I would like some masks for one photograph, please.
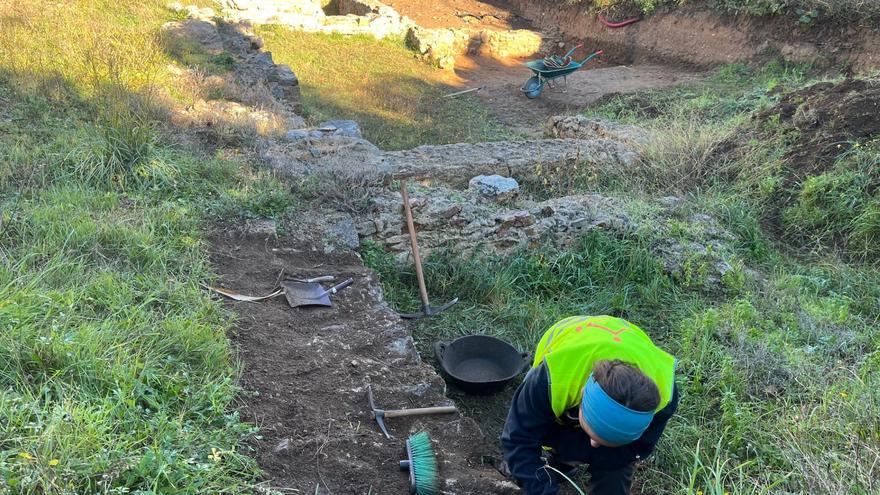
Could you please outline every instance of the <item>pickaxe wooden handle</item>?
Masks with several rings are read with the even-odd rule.
[[[373,397],[371,385],[367,385],[367,394],[371,414],[386,437],[390,439],[391,437],[385,425],[385,418],[389,418],[410,416],[449,413],[458,413],[456,406],[444,406],[391,410],[384,410],[376,407]]]
[[[438,407],[415,408],[410,409],[388,410],[384,410],[384,417],[389,418],[410,416],[421,415],[439,414],[452,413],[457,413],[458,411],[455,406],[436,406]]]

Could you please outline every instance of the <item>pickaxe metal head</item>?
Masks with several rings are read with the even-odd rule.
[[[404,417],[422,415],[457,413],[458,411],[454,405],[404,409],[386,410],[377,408],[374,401],[371,386],[372,385],[368,385],[367,391],[371,414],[376,420],[382,431],[388,439],[392,438],[388,432],[386,427],[385,420],[387,418]]]
[[[378,409],[375,405],[372,392],[371,385],[368,385],[368,400],[371,411],[371,415],[374,417],[383,433],[385,434],[386,438],[390,439],[392,438],[388,432],[384,421],[385,413],[384,409]]]
[[[417,319],[436,315],[450,308],[458,302],[458,298],[456,298],[439,307],[434,307],[427,305],[423,305],[421,312],[413,313],[402,313],[398,315],[404,319]]]

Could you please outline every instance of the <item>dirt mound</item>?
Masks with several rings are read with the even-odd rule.
[[[840,83],[820,83],[785,95],[778,104],[758,115],[759,120],[766,122],[777,121],[784,126],[799,131],[786,160],[798,180],[818,173],[833,164],[837,156],[846,151],[856,142],[880,136],[880,82],[864,80],[847,80]]]
[[[794,60],[814,62],[821,66],[833,67],[839,64],[850,64],[854,70],[867,72],[877,67],[880,57],[880,31],[872,20],[864,19],[848,22],[821,22],[808,28],[799,27],[796,18],[787,15],[755,16],[721,14],[707,6],[707,2],[691,2],[673,9],[660,9],[640,22],[620,29],[608,28],[601,23],[592,9],[585,8],[584,3],[562,2],[555,0],[510,0],[506,3],[520,15],[530,20],[540,29],[552,27],[568,37],[586,41],[588,47],[602,47],[608,60],[629,64],[668,62],[702,68],[715,66],[738,60],[758,58],[764,53],[773,52]],[[612,21],[625,20],[633,11],[606,12]]]

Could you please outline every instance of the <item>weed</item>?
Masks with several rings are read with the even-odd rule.
[[[880,241],[880,203],[875,196],[880,184],[880,145],[872,143],[864,146],[859,144],[838,160],[834,167],[824,173],[809,178],[801,184],[794,204],[782,212],[786,228],[790,234],[800,237],[807,237],[819,242],[838,242],[854,256],[864,259],[874,259],[880,252],[876,247]]]
[[[127,185],[157,175],[169,180],[174,174],[173,166],[166,167],[155,160],[156,134],[151,124],[133,113],[125,109],[112,110],[96,127],[97,139],[72,153],[67,161],[75,175],[84,182],[112,185],[124,190]]]
[[[756,16],[788,15],[796,24],[809,25],[815,21],[829,19],[849,20],[857,18],[875,18],[880,16],[880,7],[873,0],[711,0],[710,4],[713,8],[725,12],[739,13]],[[648,15],[661,7],[672,8],[689,2],[685,0],[574,0],[575,3],[593,3],[596,8],[603,9],[618,7],[635,8]]]

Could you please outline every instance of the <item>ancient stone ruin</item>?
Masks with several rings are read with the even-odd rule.
[[[380,39],[390,36],[405,37],[408,45],[426,61],[444,68],[453,68],[457,57],[468,54],[502,58],[528,56],[543,50],[544,36],[534,31],[525,29],[503,30],[476,27],[463,29],[437,28],[430,29],[418,26],[415,22],[399,13],[393,8],[376,0],[339,0],[331,4],[331,8],[322,7],[320,0],[222,0],[223,14],[233,20],[265,24],[278,24],[299,31],[332,34],[355,35],[368,35]]]

